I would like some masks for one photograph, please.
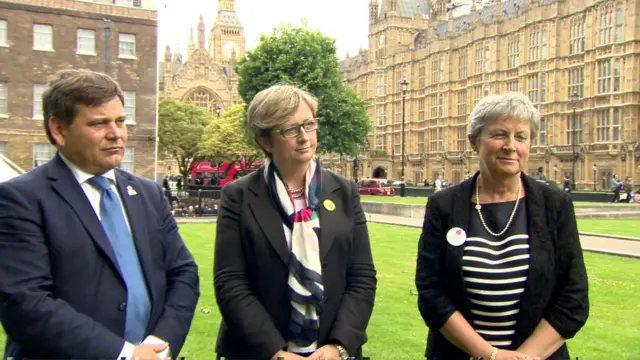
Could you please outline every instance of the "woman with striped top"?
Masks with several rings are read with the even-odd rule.
[[[578,235],[573,205],[570,196],[526,176],[523,171],[527,166],[531,145],[539,132],[540,114],[527,97],[519,93],[509,93],[502,95],[492,95],[481,100],[469,117],[468,136],[472,149],[478,154],[479,170],[473,177],[458,185],[430,196],[419,246],[416,274],[419,311],[430,329],[425,357],[431,360],[463,360],[479,358],[489,360],[570,359],[565,341],[573,337],[585,323],[588,316],[588,302],[587,277]]]

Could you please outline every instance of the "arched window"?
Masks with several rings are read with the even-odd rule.
[[[183,101],[184,103],[191,104],[206,110],[212,113],[214,113],[216,102],[216,98],[212,91],[208,89],[204,88],[198,88],[189,92],[186,97]]]

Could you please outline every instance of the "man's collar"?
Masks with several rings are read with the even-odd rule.
[[[58,154],[63,161],[69,168],[74,176],[77,180],[79,184],[82,184],[91,178],[95,176],[95,175],[88,173],[84,171],[74,164],[69,160],[58,150]],[[101,175],[112,181],[114,183],[116,183],[115,171],[113,169]]]

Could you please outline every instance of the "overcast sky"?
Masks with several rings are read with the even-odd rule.
[[[247,50],[253,49],[257,44],[261,33],[271,33],[274,27],[284,22],[290,22],[299,25],[302,18],[306,18],[310,28],[319,30],[326,35],[335,38],[339,58],[343,59],[347,51],[353,56],[360,48],[368,48],[368,8],[369,0],[236,0],[236,13],[243,26]],[[202,14],[205,25],[206,45],[209,33],[218,12],[218,0],[156,0],[159,24],[158,43],[158,57],[162,58],[165,46],[170,45],[173,51],[178,42],[184,56],[188,42],[190,25],[194,30],[194,40],[197,40],[197,27],[198,17]]]

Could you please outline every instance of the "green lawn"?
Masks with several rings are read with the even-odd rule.
[[[616,235],[634,237],[640,238],[640,228],[639,224],[640,220],[636,219],[577,219],[579,231],[590,233]]]
[[[416,250],[420,229],[374,224],[370,224],[371,241],[379,279],[375,309],[368,329],[369,341],[364,352],[374,359],[398,359],[415,360],[423,357],[427,330],[417,310],[417,298],[413,293]],[[636,341],[640,336],[640,302],[636,300],[640,290],[640,261],[624,258],[586,253],[585,257],[590,279],[591,315],[587,324],[577,337],[569,342],[572,358],[592,360],[627,359],[637,359],[640,354]],[[215,224],[191,224],[181,226],[181,233],[200,265],[201,287],[201,297],[190,334],[181,355],[194,359],[211,359],[215,357],[213,351],[220,318],[214,299],[212,281],[212,265]],[[0,353],[5,342],[0,335]]]

